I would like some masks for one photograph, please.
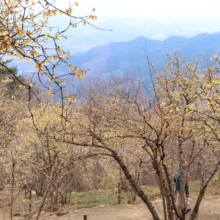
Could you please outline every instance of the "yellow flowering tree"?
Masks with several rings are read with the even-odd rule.
[[[69,75],[81,78],[87,73],[78,66],[74,66],[68,63],[71,53],[70,51],[64,51],[59,44],[59,39],[62,38],[67,39],[65,32],[70,28],[77,28],[77,25],[84,24],[88,24],[92,25],[88,20],[97,20],[96,16],[92,15],[80,17],[74,16],[73,11],[74,8],[79,6],[79,2],[74,2],[68,6],[66,10],[63,10],[57,7],[54,1],[40,0],[35,1],[29,0],[7,0],[0,2],[0,67],[10,72],[12,77],[20,84],[20,88],[29,90],[29,94],[33,93],[36,96],[31,84],[23,81],[17,76],[13,70],[8,67],[4,61],[8,56],[15,57],[20,57],[20,60],[24,60],[28,62],[32,61],[36,68],[36,70],[33,74],[47,90],[49,96],[53,96],[55,93],[60,92],[60,96],[64,99],[67,98],[63,92],[65,86],[61,83],[63,78]],[[50,27],[50,20],[56,16],[65,16],[69,18],[69,23],[65,23],[62,27]],[[56,75],[55,70],[56,66],[60,64],[61,62],[66,64],[71,69],[60,76]],[[41,76],[56,84],[55,89],[45,86],[42,80]],[[52,45],[49,52],[47,42]],[[92,13],[96,10],[92,9]]]
[[[141,189],[136,178],[135,173],[141,160],[150,164],[153,169],[159,185],[163,203],[163,213],[165,219],[179,219],[183,220],[187,218],[186,214],[187,212],[184,202],[184,188],[190,167],[198,158],[205,151],[205,156],[209,162],[209,174],[206,175],[191,214],[190,219],[195,219],[205,191],[210,181],[216,172],[220,163],[218,152],[218,124],[216,123],[218,119],[218,95],[214,95],[218,92],[218,87],[219,77],[217,73],[218,66],[200,69],[200,59],[196,59],[191,63],[177,54],[173,58],[167,57],[168,60],[164,67],[163,71],[157,72],[151,69],[153,95],[149,96],[143,86],[138,81],[134,81],[127,84],[123,82],[116,85],[107,84],[103,83],[95,86],[85,94],[84,99],[76,109],[74,116],[67,116],[66,120],[69,124],[65,126],[61,136],[56,141],[70,144],[80,146],[87,149],[89,148],[101,156],[108,158],[113,158],[118,165],[118,167],[127,179],[135,192],[139,196],[149,209],[152,215],[153,219],[159,219],[158,214],[148,197]],[[176,194],[173,190],[173,177],[174,171],[179,167],[180,171],[180,202],[175,205],[175,200]],[[188,162],[189,166],[184,173],[183,168],[184,159]],[[215,108],[213,101],[215,96]]]

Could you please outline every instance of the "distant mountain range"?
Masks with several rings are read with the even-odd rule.
[[[65,50],[69,50],[73,55],[80,52],[87,51],[94,47],[116,42],[127,42],[132,40],[141,36],[145,37],[149,40],[159,40],[163,41],[168,38],[172,36],[180,36],[189,38],[205,32],[210,33],[216,32],[220,31],[220,25],[209,25],[209,26],[201,24],[194,25],[192,24],[180,22],[174,22],[167,24],[150,19],[146,18],[124,18],[122,19],[114,19],[103,21],[102,20],[92,21],[92,24],[99,28],[104,29],[111,30],[113,31],[107,31],[98,29],[88,25],[85,26],[81,24],[78,25],[78,28],[71,28],[67,31],[65,35],[69,37],[66,41],[62,36],[58,42],[58,44]],[[13,64],[17,66],[20,73],[24,71],[26,72],[35,71],[33,63],[25,63],[17,58],[12,57],[14,60]],[[52,26],[62,26],[69,22],[62,17],[52,20]],[[53,45],[50,43],[46,45],[49,48],[53,48]]]
[[[87,51],[73,55],[77,58],[73,59],[74,58],[70,59],[70,63],[76,66],[82,64],[81,67],[83,69],[89,69],[88,74],[90,77],[99,75],[106,76],[111,73],[115,75],[119,76],[125,73],[128,74],[132,72],[139,72],[139,70],[142,75],[148,71],[148,67],[145,52],[147,48],[151,61],[159,67],[163,65],[165,59],[165,55],[167,52],[170,56],[177,50],[182,56],[186,57],[190,60],[192,60],[197,56],[201,56],[205,59],[208,59],[210,62],[210,57],[215,53],[220,54],[220,33],[215,33],[213,34],[200,34],[194,37],[188,38],[177,36],[173,36],[168,38],[164,41],[156,40],[151,40],[144,37],[139,37],[131,41],[125,42],[116,42],[94,47]],[[67,65],[61,64],[57,69],[57,73],[67,71]]]
[[[164,40],[171,36],[174,36],[192,37],[201,33],[207,32],[210,33],[220,31],[219,27],[215,26],[215,28],[211,27],[207,27],[202,25],[195,25],[188,23],[178,22],[174,22],[166,24],[156,21],[152,19],[144,18],[125,18],[121,19],[113,19],[104,21],[98,20],[91,23],[101,29],[113,30],[111,31],[106,31],[100,30],[90,26],[85,26],[81,25],[76,29],[70,29],[67,33],[67,35],[71,36],[72,44],[67,41],[62,42],[62,45],[68,48],[72,48],[72,52],[73,51],[78,49],[85,50],[89,47],[93,47],[97,45],[101,45],[114,42],[126,42],[136,38],[140,36],[143,36],[149,39]]]
[[[203,60],[211,63],[210,58],[215,53],[219,55],[220,53],[220,33],[212,33],[214,34],[203,33],[190,38],[179,36],[171,36],[164,41],[158,40],[152,40],[145,37],[139,37],[127,42],[117,42],[96,46],[86,51],[74,54],[72,54],[72,58],[69,59],[69,63],[75,66],[80,66],[81,69],[88,70],[87,78],[96,77],[106,78],[112,75],[118,78],[122,77],[124,75],[136,74],[141,75],[146,85],[150,85],[150,76],[149,76],[147,60],[145,55],[146,49],[153,64],[157,66],[157,71],[162,68],[165,61],[165,54],[167,53],[172,56],[176,50],[184,57],[186,57],[191,61],[198,56],[203,57]],[[19,62],[14,65],[17,65],[19,70],[34,70],[33,64],[29,63],[24,64]],[[59,75],[69,71],[67,64],[61,63],[56,69],[56,74]],[[42,80],[47,87],[52,84],[46,79],[42,78]],[[72,82],[72,76],[64,80]],[[75,78],[76,85],[78,84],[79,80]],[[74,90],[72,86],[70,90]]]
[[[145,37],[149,39],[160,40],[164,40],[171,36],[181,36],[189,38],[202,33],[212,33],[220,31],[220,25],[216,26],[209,26],[200,24],[196,25],[188,23],[178,22],[174,22],[166,24],[152,19],[146,18],[125,18],[121,19],[113,19],[104,21],[100,20],[94,21],[89,20],[96,28],[92,26],[88,25],[78,24],[78,28],[70,28],[64,35],[68,36],[68,41],[61,37],[58,43],[65,50],[70,50],[74,54],[80,52],[85,51],[95,46],[102,45],[115,42],[125,42],[130,41],[136,38],[141,36]],[[65,20],[65,17],[59,17],[53,18],[51,26],[59,26],[64,28],[65,24],[69,24],[69,20]],[[52,44],[47,44],[47,48],[53,47]],[[57,30],[55,30],[50,33],[55,34]],[[111,30],[113,31],[106,31]]]

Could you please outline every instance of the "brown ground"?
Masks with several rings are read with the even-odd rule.
[[[125,205],[127,204],[109,206],[105,206],[101,208],[99,206],[91,208],[85,208],[77,210],[65,208],[61,209],[56,212],[43,212],[40,220],[83,220],[83,215],[87,213],[87,220],[151,220],[152,218],[149,211],[143,203],[135,205]],[[202,203],[200,207],[200,211],[197,220],[220,220],[220,197],[212,197],[208,198],[204,198]],[[156,210],[160,213],[162,212],[161,200],[153,200],[153,204]],[[8,215],[4,217],[3,209],[0,209],[0,220],[6,220],[10,219]],[[195,200],[189,198],[190,206],[188,207],[193,207]],[[24,217],[20,216],[16,216],[13,220],[24,220]],[[56,216],[59,214],[64,214],[61,216]]]

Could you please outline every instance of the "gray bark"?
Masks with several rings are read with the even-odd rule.
[[[219,157],[218,161],[215,165],[211,171],[209,175],[206,179],[201,189],[197,198],[196,203],[194,207],[190,216],[189,220],[193,220],[195,219],[197,214],[199,210],[199,207],[201,203],[203,197],[206,189],[210,181],[213,177],[217,171],[220,164],[220,157]]]

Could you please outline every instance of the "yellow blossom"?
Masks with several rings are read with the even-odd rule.
[[[25,86],[23,85],[18,86],[22,89],[25,89]]]

